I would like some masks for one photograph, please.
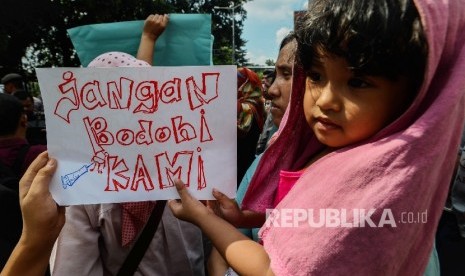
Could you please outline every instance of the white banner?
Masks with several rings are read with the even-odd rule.
[[[178,198],[173,182],[177,177],[184,182],[193,196],[199,199],[212,199],[211,191],[214,187],[231,197],[235,197],[237,164],[236,125],[237,79],[235,66],[187,66],[183,67],[117,68],[41,68],[36,70],[44,103],[47,129],[47,145],[50,156],[58,159],[58,167],[50,189],[55,200],[61,205],[111,203]]]

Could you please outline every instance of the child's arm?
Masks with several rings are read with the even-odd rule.
[[[228,198],[227,196],[220,192],[215,189],[214,188],[212,193],[216,200],[217,201],[208,201],[208,206],[219,216],[223,218],[233,225],[237,227],[244,228],[257,228],[262,226],[266,219],[266,215],[263,213],[259,213],[248,210],[241,210],[236,201],[236,200]]]
[[[56,169],[56,161],[49,158],[46,151],[38,156],[30,166],[20,181],[20,203],[23,219],[23,230],[19,241],[0,274],[1,276],[14,275],[44,275],[46,270],[54,243],[60,232],[65,222],[65,208],[58,206],[52,197],[49,191],[49,184]]]
[[[177,218],[196,224],[211,240],[214,246],[233,269],[240,275],[274,275],[270,268],[270,261],[269,257],[262,246],[248,238],[238,231],[234,226],[217,216],[200,202],[191,196],[185,188],[184,183],[177,179],[176,184],[177,190],[181,198],[181,203],[174,200],[169,201],[170,209]]]
[[[145,61],[152,65],[153,59],[153,54],[155,43],[158,38],[164,31],[168,23],[169,18],[168,15],[150,14],[145,21],[137,54],[137,59]]]

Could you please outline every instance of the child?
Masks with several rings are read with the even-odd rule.
[[[430,255],[436,226],[444,204],[455,159],[451,157],[456,150],[464,120],[465,54],[464,37],[460,32],[465,26],[465,7],[458,1],[402,0],[313,0],[302,29],[297,30],[299,65],[295,67],[292,93],[288,111],[284,117],[276,140],[265,152],[243,202],[243,208],[259,212],[277,206],[260,231],[263,247],[240,234],[234,227],[218,217],[188,194],[181,182],[176,183],[182,203],[171,201],[169,205],[176,216],[200,226],[232,268],[240,274],[263,275],[422,275]],[[293,186],[293,179],[286,174],[298,178]]]

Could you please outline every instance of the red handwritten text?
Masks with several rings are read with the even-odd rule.
[[[166,104],[171,104],[179,102],[183,100],[182,87],[184,84],[190,109],[194,110],[204,105],[209,103],[218,97],[218,84],[220,73],[216,72],[205,72],[201,74],[201,81],[197,80],[192,76],[185,79],[175,78],[162,82],[155,80],[146,80],[138,82],[126,77],[121,77],[117,80],[113,80],[103,83],[97,80],[93,80],[80,84],[71,71],[66,71],[62,76],[63,82],[57,86],[62,96],[57,102],[55,107],[54,114],[68,123],[70,123],[70,116],[72,112],[81,108],[89,110],[94,110],[98,108],[102,108],[126,110],[135,113],[153,114],[157,111],[161,103]]]

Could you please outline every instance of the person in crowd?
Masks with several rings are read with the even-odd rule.
[[[275,71],[272,69],[266,69],[263,71],[262,78],[262,88],[263,94],[267,99],[267,94],[268,90],[272,83],[275,77]]]
[[[271,102],[271,110],[267,117],[267,121],[271,122],[271,131],[264,128],[260,138],[263,139],[263,150],[258,152],[258,155],[246,172],[239,186],[235,200],[231,200],[231,204],[236,204],[240,205],[252,178],[258,164],[262,156],[262,151],[264,151],[270,137],[264,137],[264,135],[271,136],[278,128],[289,102],[292,84],[292,72],[297,44],[294,32],[290,32],[281,42],[279,52],[273,73],[273,81],[268,89],[268,97]],[[224,260],[215,249],[213,249],[208,262],[208,271],[215,275],[224,275],[228,268]],[[248,237],[258,241],[258,232],[259,228],[241,228],[240,231]],[[259,149],[257,144],[257,150]]]
[[[50,194],[49,185],[57,166],[56,160],[49,157],[47,152],[43,152],[33,161],[21,179],[19,189],[19,198],[23,222],[23,229],[19,240],[2,270],[0,276],[15,276],[19,275],[38,276],[43,276],[47,271],[49,260],[53,246],[65,222],[65,207],[57,205]]]
[[[27,115],[28,121],[32,121],[36,119],[35,113],[34,110],[34,102],[33,97],[31,94],[24,90],[17,90],[13,95],[20,100],[24,108],[25,114]]]
[[[0,95],[0,112],[2,120],[1,119],[0,136],[0,159],[6,166],[12,166],[17,156],[21,149],[28,146],[28,143],[26,138],[27,126],[27,115],[21,102],[15,97],[4,93]],[[21,176],[34,159],[42,152],[46,150],[46,145],[35,145],[29,147],[25,155],[24,162],[21,164],[20,171]]]
[[[465,80],[461,74],[465,68],[465,48],[456,45],[464,45],[465,39],[460,32],[465,26],[465,8],[459,1],[395,0],[313,0],[301,26],[297,31],[298,53],[293,73],[293,86],[289,108],[282,121],[277,138],[264,153],[242,203],[243,213],[222,213],[233,225],[224,220],[191,196],[182,181],[175,182],[181,201],[171,200],[169,205],[176,217],[198,225],[231,267],[240,275],[423,275],[432,250],[435,232],[445,201],[456,158],[452,158],[457,149],[464,122]],[[261,245],[249,239],[235,228],[252,222],[245,215],[245,211],[264,214],[268,208],[269,215],[260,231]],[[408,221],[405,214],[413,214],[421,219]],[[222,194],[214,190],[212,195],[221,200]]]
[[[265,111],[265,120],[262,133],[266,130],[265,129],[270,127],[272,123],[271,124],[270,116],[269,112],[271,107],[271,102],[268,94],[268,90],[272,83],[275,77],[275,73],[273,69],[265,69],[262,74],[262,91],[264,99]],[[259,140],[257,143],[257,147],[258,149],[259,145],[262,134],[260,134]]]
[[[255,158],[255,152],[259,136],[263,128],[265,118],[264,101],[261,85],[261,81],[256,73],[250,69],[245,67],[242,67],[237,69],[237,85],[238,89],[237,102],[237,184],[238,186],[247,169],[251,164]]]
[[[31,145],[36,145],[38,144],[43,145],[47,145],[46,133],[46,129],[44,117],[41,113],[37,111],[35,103],[34,98],[30,93],[24,90],[19,90],[14,93],[15,97],[19,99],[22,103],[27,116],[28,123],[26,135],[26,138]]]
[[[17,91],[22,90],[24,90],[24,82],[23,78],[24,77],[19,74],[15,73],[10,73],[6,75],[0,80],[4,87],[3,89],[5,94],[13,94]]]
[[[292,72],[297,44],[295,34],[292,32],[286,36],[281,43],[280,49],[275,67],[276,76],[272,84],[269,89],[269,96],[271,99],[271,108],[270,112],[273,124],[277,130],[280,124],[289,102],[292,86]],[[247,171],[242,180],[236,195],[236,200],[239,206],[240,205],[252,178],[257,166],[262,156],[259,154]],[[243,229],[243,231],[256,240],[258,239],[257,232],[258,234],[258,228],[250,232],[252,229]]]
[[[440,275],[445,276],[461,275],[465,270],[465,263],[461,260],[465,253],[465,128],[464,128],[458,153],[456,169],[452,179],[449,193],[444,210],[440,219],[436,235],[436,244],[440,265]]]
[[[261,134],[257,143],[256,155],[260,155],[265,149],[268,142],[271,137],[277,130],[288,104],[290,95],[292,80],[292,69],[296,47],[295,35],[292,31],[281,42],[278,56],[273,73],[273,79],[270,86],[267,90],[267,97],[270,102],[270,108]]]
[[[200,229],[188,223],[177,220],[168,208],[163,209],[164,201],[149,201],[143,202],[108,204],[78,205],[68,207],[66,213],[66,223],[57,241],[57,248],[52,271],[54,275],[128,275],[134,273],[138,275],[203,275],[205,271],[202,234]],[[106,53],[95,58],[88,67],[147,67],[151,66],[155,41],[163,32],[169,21],[168,15],[149,15],[145,22],[137,59],[128,54],[117,52]],[[135,272],[128,273],[123,263],[134,255],[131,249],[135,247],[146,226],[152,214],[161,208],[163,212],[158,226],[155,230],[153,237],[148,240],[148,247],[139,263],[136,262]]]
[[[26,169],[39,154],[47,149],[44,145],[30,145],[26,139],[27,125],[27,118],[22,103],[14,96],[2,92],[0,95],[0,126],[0,158],[2,173],[0,176],[1,185],[0,190],[2,200],[1,204],[0,217],[3,223],[9,227],[0,227],[0,268],[4,265],[20,236],[22,229],[21,213],[19,207],[17,182],[24,173]],[[8,177],[13,177],[18,180],[14,183],[4,183]],[[9,170],[8,174],[3,175],[4,170]]]
[[[15,73],[11,73],[6,75],[0,80],[4,87],[3,89],[4,93],[13,95],[20,91],[27,91],[25,85],[23,76],[19,74]],[[43,110],[43,105],[42,100],[38,97],[36,97],[32,96],[35,111],[36,110],[42,112]]]

